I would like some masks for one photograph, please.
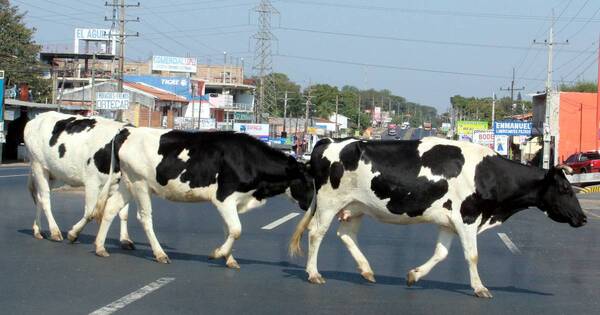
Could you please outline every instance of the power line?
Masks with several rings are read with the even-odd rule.
[[[531,20],[550,21],[551,18],[544,16],[520,15],[501,14],[493,13],[481,13],[483,12],[476,13],[459,11],[441,10],[410,9],[394,7],[389,7],[365,5],[357,5],[334,3],[307,1],[298,1],[280,0],[280,3],[323,6],[337,8],[357,9],[364,10],[384,11],[388,12],[390,11],[406,13],[414,13],[444,16],[458,16],[463,17],[486,18],[507,19],[524,20]],[[576,19],[573,21],[580,22],[585,21],[582,19]],[[594,19],[593,22],[600,22],[600,19]]]
[[[574,16],[559,30],[555,33],[557,34],[561,33],[564,29],[566,29],[581,12],[586,5],[588,4],[589,0],[586,0],[586,1],[580,8]]]
[[[389,69],[402,70],[420,72],[439,73],[443,74],[454,75],[478,77],[498,79],[511,79],[511,76],[485,74],[481,73],[465,72],[433,69],[410,67],[393,65],[375,64],[338,60],[340,59],[331,59],[312,57],[301,56],[282,54],[278,54],[274,56],[295,59],[307,60],[330,63],[331,63],[360,66],[376,68]],[[520,78],[521,80],[532,81],[546,81],[538,78]]]
[[[572,38],[579,34],[591,21],[600,11],[600,6],[585,23],[575,32],[569,37]]]

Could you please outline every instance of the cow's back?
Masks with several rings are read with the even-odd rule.
[[[24,132],[24,140],[32,162],[40,163],[50,174],[54,178],[65,182],[71,185],[83,185],[87,178],[99,172],[107,174],[109,170],[110,156],[110,142],[114,136],[124,124],[99,117],[85,117],[77,115],[69,115],[56,112],[46,112],[39,115],[27,123]]]

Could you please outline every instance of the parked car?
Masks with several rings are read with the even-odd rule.
[[[583,173],[600,172],[600,154],[597,152],[591,151],[589,152],[581,152],[573,154],[567,159],[564,163],[572,168],[575,174]]]

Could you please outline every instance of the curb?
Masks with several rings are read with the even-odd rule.
[[[600,185],[595,185],[593,186],[589,186],[582,189],[582,190],[578,192],[582,194],[589,193],[596,193],[600,192]]]

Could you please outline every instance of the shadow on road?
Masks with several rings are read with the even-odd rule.
[[[366,281],[358,273],[354,273],[334,271],[320,271],[321,274],[326,280],[329,279],[353,283],[363,285],[385,285],[406,286],[406,278],[402,277],[398,277],[381,275],[375,275],[377,283],[373,284]],[[464,295],[473,296],[473,289],[467,284],[463,284],[437,281],[433,280],[424,280],[424,278],[411,287],[406,287],[405,290],[430,290],[434,289],[447,291]],[[547,296],[553,296],[554,294],[519,288],[513,286],[499,287],[491,287],[487,287],[492,293],[496,291],[514,293],[520,293]],[[296,277],[307,282],[307,276],[305,270],[289,269],[282,270],[290,277]]]

